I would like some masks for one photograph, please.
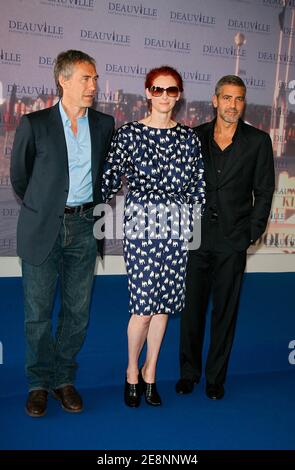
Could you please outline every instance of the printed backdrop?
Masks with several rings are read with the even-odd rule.
[[[57,101],[56,90],[53,78],[54,59],[59,52],[71,48],[81,49],[96,58],[99,77],[99,89],[95,108],[115,116],[117,127],[128,121],[144,117],[148,111],[144,91],[144,76],[151,67],[166,64],[176,67],[184,79],[185,91],[176,116],[179,121],[194,126],[213,118],[211,99],[216,81],[224,74],[239,74],[247,86],[247,105],[245,117],[247,122],[270,133],[275,151],[276,188],[268,230],[251,250],[269,253],[294,253],[295,229],[295,62],[294,46],[295,26],[295,0],[148,0],[136,1],[78,0],[1,0],[0,30],[0,256],[16,256],[15,232],[19,206],[10,186],[9,175],[10,156],[16,126],[23,114],[50,106]],[[107,254],[121,254],[121,241],[113,239],[107,242]]]

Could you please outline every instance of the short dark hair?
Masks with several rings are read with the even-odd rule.
[[[239,77],[235,75],[226,75],[219,79],[215,87],[215,95],[217,96],[220,94],[220,90],[222,86],[227,85],[231,85],[238,86],[244,88],[245,94],[246,92],[246,86],[243,80]]]
[[[95,59],[83,52],[78,50],[68,50],[58,54],[55,64],[54,69],[54,77],[55,81],[58,91],[60,98],[63,94],[63,90],[59,82],[59,76],[62,75],[67,79],[70,78],[73,72],[73,66],[78,63],[85,62],[92,64],[95,68],[96,64]]]
[[[155,79],[159,76],[172,76],[175,80],[177,84],[179,91],[182,92],[183,90],[183,81],[181,76],[179,72],[174,68],[167,65],[164,65],[159,67],[151,69],[147,74],[146,76],[145,83],[145,88],[150,89],[153,84]]]

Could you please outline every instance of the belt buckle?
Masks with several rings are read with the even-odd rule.
[[[65,206],[65,210],[66,209],[69,211],[66,213],[72,214],[76,214],[81,210],[81,206]]]
[[[88,209],[88,205],[91,203],[87,203],[77,206],[65,206],[65,209],[68,209],[68,213],[74,214],[78,214],[81,215],[84,211]]]

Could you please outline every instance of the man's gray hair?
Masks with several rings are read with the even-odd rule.
[[[95,68],[96,64],[95,59],[83,52],[78,50],[68,50],[63,52],[62,52],[57,56],[54,68],[54,77],[55,81],[58,91],[60,98],[63,94],[63,90],[59,82],[60,75],[62,75],[65,79],[69,79],[73,72],[74,65],[78,63],[85,62],[92,64]]]
[[[235,75],[225,75],[227,76],[223,76],[217,83],[215,87],[215,94],[217,97],[220,93],[221,87],[225,85],[231,85],[238,86],[244,88],[245,94],[246,92],[246,86],[243,80],[239,77]]]

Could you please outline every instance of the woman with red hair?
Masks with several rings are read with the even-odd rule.
[[[172,116],[172,112],[183,91],[183,83],[180,75],[173,67],[163,66],[149,70],[145,82],[145,93],[149,102],[150,114],[142,120],[129,123],[119,128],[114,137],[104,171],[103,192],[105,200],[110,200],[122,186],[121,177],[126,176],[128,189],[124,211],[124,256],[127,270],[130,299],[129,309],[131,315],[128,327],[128,365],[126,374],[124,398],[127,405],[131,407],[138,407],[143,393],[148,405],[159,406],[162,402],[156,386],[156,366],[169,315],[181,311],[183,307],[187,256],[187,242],[184,229],[179,231],[179,219],[174,217],[175,213],[186,215],[191,222],[193,207],[196,203],[204,205],[204,191],[203,168],[199,141],[192,129],[175,121]],[[138,365],[139,357],[145,342],[147,343],[146,359],[140,370]]]

